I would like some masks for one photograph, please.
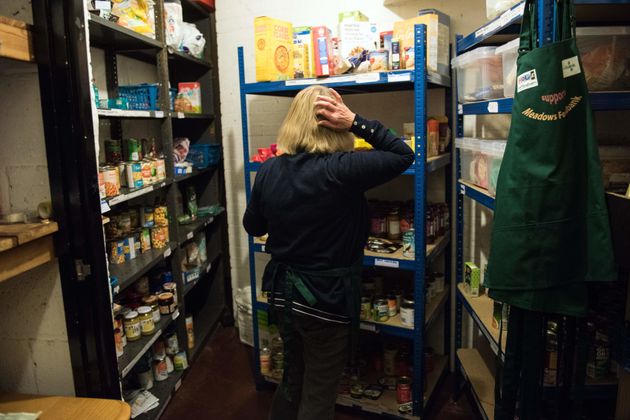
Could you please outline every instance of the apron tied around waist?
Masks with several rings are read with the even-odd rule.
[[[309,306],[313,307],[319,302],[316,296],[317,292],[309,289],[304,280],[305,277],[312,276],[323,277],[333,279],[342,279],[344,290],[346,316],[350,317],[350,342],[349,363],[353,367],[358,340],[360,297],[361,265],[360,261],[352,266],[325,270],[310,270],[280,262],[272,259],[266,267],[263,282],[269,285],[269,322],[278,325],[283,335],[283,348],[284,366],[283,379],[280,385],[284,398],[288,401],[292,401],[288,386],[288,363],[294,332],[292,319],[293,315],[292,310],[294,300],[299,295],[307,302]],[[284,302],[284,307],[278,309],[275,305],[277,286],[282,286],[282,291]],[[279,323],[278,310],[282,315],[282,322]]]

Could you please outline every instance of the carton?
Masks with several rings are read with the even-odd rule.
[[[254,24],[255,36],[256,81],[266,81],[285,80],[291,78],[294,72],[293,61],[293,29],[291,23],[263,16],[255,18]]]
[[[339,23],[348,22],[367,22],[369,21],[368,17],[359,11],[346,11],[348,12],[343,12],[339,13],[338,18],[339,16]]]
[[[331,30],[325,26],[317,26],[312,28],[313,51],[315,64],[315,76],[329,76],[334,74],[334,70],[333,53],[331,41]]]
[[[450,17],[443,13],[434,9],[427,9],[419,11],[419,16],[394,23],[394,33],[393,37],[399,39],[401,44],[400,48],[402,53],[408,48],[414,48],[414,24],[425,24],[427,28],[427,70],[447,76],[448,76],[450,27]],[[401,67],[409,69],[414,68],[414,63],[413,58],[416,54],[408,54],[409,59],[405,61]]]
[[[339,24],[340,52],[342,57],[346,58],[353,55],[360,49],[371,51],[378,49],[380,42],[380,36],[377,30],[376,24],[368,22],[355,22],[345,21]]]
[[[472,297],[478,297],[480,293],[480,269],[474,263],[470,262],[466,262],[464,266],[464,280],[466,287],[466,289]]]
[[[298,76],[301,72],[303,78],[309,78],[314,77],[315,69],[312,35],[311,27],[306,26],[304,27],[297,27],[293,29],[293,48],[294,78],[301,78]]]

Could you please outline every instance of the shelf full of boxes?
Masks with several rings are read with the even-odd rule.
[[[222,173],[220,132],[214,124],[217,82],[212,62],[216,53],[207,44],[215,37],[214,14],[191,0],[178,3],[158,1],[153,6],[147,3],[145,19],[131,18],[125,4],[103,1],[95,2],[85,11],[91,81],[92,114],[95,128],[94,140],[97,153],[98,183],[110,281],[114,343],[110,353],[116,357],[122,398],[131,404],[135,418],[150,419],[159,417],[224,310],[223,280],[225,249],[223,202],[225,198]],[[173,29],[179,26],[193,35],[176,38],[182,31]]]
[[[457,203],[456,223],[457,275],[456,308],[456,336],[453,353],[458,368],[471,386],[471,390],[480,412],[484,418],[494,418],[494,371],[476,348],[462,348],[462,317],[464,309],[477,329],[487,341],[492,352],[503,359],[506,332],[500,333],[501,319],[506,317],[508,308],[495,302],[483,293],[482,279],[483,269],[470,262],[465,262],[464,239],[465,225],[464,212],[465,196],[489,210],[494,210],[494,194],[496,190],[496,181],[506,141],[464,137],[464,118],[468,115],[510,114],[516,79],[516,60],[518,53],[518,26],[523,14],[524,2],[513,2],[512,8],[501,10],[498,16],[468,36],[457,38],[457,55],[452,64],[457,71],[458,95],[458,120],[456,146],[456,181]],[[600,20],[618,25],[616,16],[628,12],[630,1],[605,1],[575,0],[578,21],[577,40],[585,67],[592,63],[598,47],[609,48],[616,42],[618,59],[627,61],[630,50],[630,28],[617,26],[609,27],[580,28],[580,22],[588,19],[589,25]],[[611,82],[598,77],[595,69],[585,68],[590,75],[589,84],[591,104],[594,111],[630,110],[630,85],[620,77]],[[599,373],[587,378],[584,395],[594,398],[613,397],[617,391],[616,380],[613,375]],[[539,1],[537,5],[539,13],[544,16],[552,16],[553,1]],[[541,28],[540,43],[548,43],[551,38],[551,28]],[[487,164],[482,170],[474,170],[476,161],[481,155]],[[546,377],[546,392],[553,392],[553,374]],[[500,2],[487,1],[489,18],[492,8]],[[480,255],[479,250],[470,250],[469,255]],[[601,157],[605,157],[604,149],[600,148]],[[477,76],[471,77],[472,71],[478,71]],[[486,46],[502,44],[499,48]],[[629,154],[624,154],[627,163]]]
[[[258,68],[263,57],[257,56],[257,82],[246,83],[244,49],[238,48],[246,192],[248,200],[253,180],[263,161],[275,157],[275,145],[260,148],[253,138],[261,133],[251,132],[250,113],[256,102],[248,100],[254,95],[293,97],[304,87],[320,84],[336,89],[341,94],[369,94],[373,92],[413,91],[413,123],[406,127],[407,139],[415,134],[415,142],[410,143],[418,159],[399,180],[412,178],[414,200],[394,208],[391,203],[371,202],[372,226],[370,250],[366,249],[363,264],[367,267],[363,282],[371,288],[391,291],[386,303],[378,304],[365,285],[360,328],[367,332],[360,337],[369,344],[360,348],[380,349],[384,342],[388,350],[381,354],[379,350],[368,356],[387,358],[397,354],[402,366],[400,372],[393,367],[385,372],[360,372],[359,381],[344,375],[344,389],[339,395],[337,404],[404,418],[419,418],[447,367],[448,358],[445,354],[447,332],[437,333],[439,344],[428,343],[429,332],[438,325],[447,329],[446,310],[450,294],[450,256],[449,203],[430,205],[427,198],[427,178],[438,171],[444,178],[444,187],[439,187],[442,201],[450,202],[450,129],[448,124],[450,96],[450,73],[447,66],[438,68],[427,66],[427,54],[437,60],[435,47],[427,47],[427,37],[437,32],[438,24],[448,29],[448,17],[436,11],[421,11],[420,17],[395,24],[394,31],[381,33],[383,44],[375,52],[369,45],[359,48],[353,63],[346,67],[342,52],[335,53],[339,44],[344,45],[343,37],[331,39],[330,29],[319,27],[294,28],[293,47],[290,38],[265,42],[273,51],[278,45],[294,51],[293,56],[304,61],[293,63],[284,75],[264,76],[264,70]],[[265,239],[249,237],[250,283],[253,306],[253,341],[256,357],[256,377],[258,381],[277,382],[281,375],[281,369],[261,370],[260,355],[270,349],[272,356],[282,347],[273,326],[267,324],[267,298],[260,290],[258,279],[263,270],[255,262],[265,260],[266,246]],[[428,119],[427,114],[427,92],[429,88],[442,90],[445,98],[445,118]],[[369,21],[360,12],[340,13],[340,35],[346,26],[371,28]],[[409,400],[396,398],[397,376],[408,376],[411,366],[413,390]],[[330,56],[309,58],[308,53],[318,38],[327,45]],[[257,23],[271,27],[277,25],[286,29],[275,33],[290,32],[292,24],[265,18]],[[320,60],[342,64],[341,74],[314,66]],[[442,33],[440,53],[444,55],[443,64],[448,64],[448,34]],[[407,230],[408,243],[413,243],[413,249],[401,249],[401,230]],[[400,48],[400,57],[393,70],[387,54]],[[386,226],[390,223],[396,224],[391,230],[393,250],[383,250],[389,245]],[[373,398],[362,392],[369,386],[384,393]],[[408,295],[393,289],[406,281]],[[406,41],[391,46],[392,38],[407,36]],[[375,319],[374,309],[383,306],[380,319]],[[443,347],[444,351],[433,352],[429,345]],[[365,147],[365,142],[358,138],[355,147]],[[440,151],[439,127],[443,134]],[[414,230],[408,230],[414,219]],[[351,393],[364,395],[361,399]],[[354,45],[355,39],[345,44]]]

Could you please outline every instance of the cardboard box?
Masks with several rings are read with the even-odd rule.
[[[339,24],[340,53],[343,58],[346,58],[352,55],[352,53],[361,48],[368,51],[372,51],[379,48],[380,41],[380,37],[377,29],[376,24],[368,22],[351,22],[347,21]]]
[[[401,55],[405,56],[404,51],[409,47],[414,48],[414,24],[425,24],[427,27],[427,70],[447,76],[449,75],[449,51],[450,29],[450,17],[447,15],[434,9],[420,10],[417,17],[394,23],[394,38],[400,39],[401,47]],[[401,66],[404,68],[414,68],[413,58],[416,54],[409,54],[409,59]]]
[[[180,82],[178,85],[177,109],[176,110],[181,112],[200,113],[202,112],[201,95],[199,82]]]
[[[312,27],[313,50],[315,65],[315,76],[329,76],[334,74],[333,52],[331,42],[331,33],[330,29],[324,26]]]
[[[255,18],[254,24],[255,36],[256,81],[266,81],[285,80],[291,78],[294,70],[293,65],[293,29],[291,23],[263,16]]]
[[[313,48],[312,32],[311,27],[297,27],[293,29],[293,51],[294,77],[299,78],[297,74],[301,73],[303,78],[309,78],[314,77],[315,71]]]
[[[367,22],[369,21],[368,17],[359,11],[346,11],[348,12],[343,12],[339,13],[338,18],[339,16],[339,23],[348,22]]]
[[[474,263],[470,262],[466,262],[464,266],[464,280],[467,290],[471,296],[475,297],[479,296],[480,292],[480,269]]]

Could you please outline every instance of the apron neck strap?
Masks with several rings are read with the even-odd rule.
[[[553,41],[561,41],[575,37],[575,29],[574,4],[573,0],[550,0],[553,1],[554,31],[555,39]],[[540,34],[537,22],[537,0],[526,0],[523,15],[520,34],[519,55],[526,53],[537,47],[536,42]]]
[[[537,40],[536,15],[536,8],[534,2],[531,0],[526,0],[524,8],[521,26],[519,50],[519,55],[525,54],[535,48],[536,38]]]

